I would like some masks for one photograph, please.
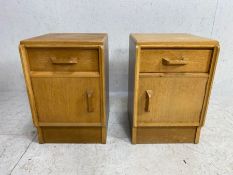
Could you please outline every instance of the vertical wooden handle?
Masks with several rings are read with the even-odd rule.
[[[89,112],[93,112],[94,111],[93,102],[93,91],[87,91],[87,111]]]
[[[146,112],[150,112],[151,110],[151,100],[153,92],[152,90],[146,90],[146,97],[145,110]]]

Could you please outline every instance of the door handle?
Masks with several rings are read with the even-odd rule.
[[[180,66],[188,64],[188,61],[183,58],[179,59],[171,60],[173,59],[166,58],[162,58],[162,62],[164,66],[165,65],[170,66],[168,65],[173,66],[177,66],[175,65],[179,66],[180,64]]]
[[[153,91],[151,90],[146,90],[146,97],[145,110],[146,112],[150,112],[151,110],[151,100],[153,93]]]
[[[66,58],[61,58],[51,57],[50,59],[53,64],[77,64],[78,60],[76,57]]]
[[[87,111],[89,112],[93,112],[94,111],[93,102],[93,91],[88,91],[86,92],[87,98]]]

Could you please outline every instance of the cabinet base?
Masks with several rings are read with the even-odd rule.
[[[102,144],[106,143],[106,128],[98,127],[41,127],[36,129],[38,129],[38,135],[39,143],[104,143]]]
[[[132,143],[135,144],[147,144],[154,143],[199,143],[200,127],[138,127],[136,128],[132,128]]]

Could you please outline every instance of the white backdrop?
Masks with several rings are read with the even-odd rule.
[[[22,72],[18,50],[18,45],[20,40],[37,35],[54,32],[105,32],[109,34],[110,64],[110,91],[112,95],[127,94],[128,68],[128,41],[129,33],[138,32],[180,32],[191,33],[216,39],[220,41],[221,45],[221,51],[214,87],[214,94],[225,95],[230,93],[233,88],[232,82],[233,78],[233,15],[232,11],[233,7],[233,0],[144,0],[142,1],[136,0],[40,0],[33,1],[27,0],[0,0],[0,37],[1,41],[0,50],[0,91],[6,91],[10,90],[19,91],[25,90],[24,82]]]

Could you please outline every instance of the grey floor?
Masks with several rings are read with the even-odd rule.
[[[0,174],[27,174],[40,175],[52,174],[57,175],[61,174],[96,175],[112,175],[116,174],[139,175],[171,175],[175,174],[182,175],[233,175],[233,101],[231,97],[221,97],[221,95],[212,99],[209,107],[206,124],[201,133],[201,139],[199,144],[160,144],[134,145],[130,144],[129,125],[127,118],[127,97],[123,96],[115,96],[110,98],[110,117],[107,142],[107,145],[97,144],[38,144],[35,129],[32,124],[30,112],[25,92],[0,92]]]

